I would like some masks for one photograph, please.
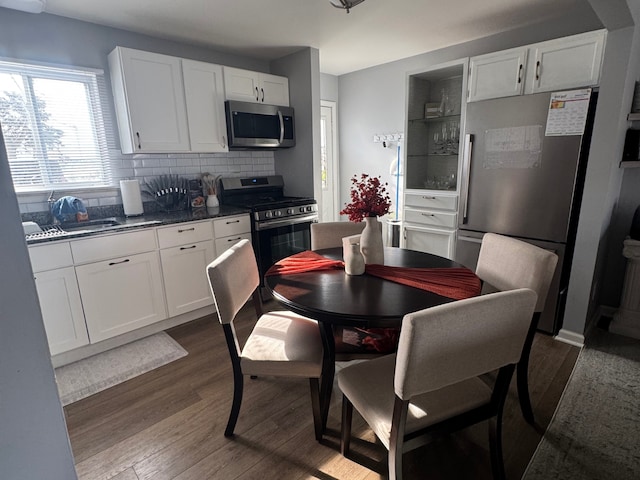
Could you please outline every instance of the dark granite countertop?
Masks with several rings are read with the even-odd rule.
[[[122,216],[108,217],[108,220],[114,220],[115,225],[103,225],[97,229],[91,229],[92,220],[102,220],[93,218],[87,223],[87,229],[82,229],[82,223],[73,224],[74,230],[61,232],[51,236],[27,238],[27,244],[32,245],[50,242],[96,236],[111,233],[129,231],[158,226],[189,222],[250,213],[250,209],[224,205],[217,207],[178,211],[174,212],[155,212],[133,217],[126,217]],[[64,230],[65,224],[59,226]]]

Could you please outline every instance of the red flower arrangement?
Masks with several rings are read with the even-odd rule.
[[[379,177],[372,177],[367,174],[361,174],[361,180],[355,174],[351,180],[351,203],[347,204],[344,209],[340,211],[340,215],[348,215],[351,222],[361,222],[366,217],[375,217],[384,215],[390,212],[391,201],[389,196],[386,191],[386,183],[382,184]]]

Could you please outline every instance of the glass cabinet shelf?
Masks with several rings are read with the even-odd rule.
[[[460,119],[460,114],[455,115],[441,116],[425,118],[411,119],[410,118],[409,122],[424,123],[432,123],[446,121],[452,121]]]

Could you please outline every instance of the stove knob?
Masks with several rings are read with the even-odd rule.
[[[307,206],[306,209],[308,212],[312,212],[313,211],[313,207],[311,206]]]
[[[271,218],[272,216],[272,212],[268,211],[265,213],[265,217],[267,218]]]
[[[277,217],[283,216],[282,215],[282,211],[278,210],[276,211],[274,211],[274,215]]]
[[[290,215],[294,213],[294,209],[290,208],[291,209],[287,209],[287,214],[291,214]]]
[[[300,207],[299,210],[302,214],[303,213],[305,212],[305,207]]]

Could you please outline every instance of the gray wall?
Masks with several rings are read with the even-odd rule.
[[[608,247],[612,248],[609,233],[613,212],[619,196],[623,173],[619,167],[627,125],[626,117],[630,109],[634,80],[638,70],[638,51],[633,26],[609,32],[607,40],[599,98],[585,182],[585,188],[580,217],[565,311],[563,328],[568,331],[583,334],[597,310]]]
[[[314,173],[319,171],[320,157],[320,90],[319,51],[313,47],[305,49],[272,62],[271,65],[272,73],[289,77],[290,101],[295,111],[296,147],[275,151],[275,172],[283,176],[286,195],[312,197],[318,196],[320,191],[320,177]]]
[[[0,266],[3,276],[0,294],[0,477],[8,479],[35,479],[68,480],[77,479],[61,403],[59,398],[45,332],[17,204],[3,142],[0,132],[0,194],[2,233],[0,256]]]
[[[591,282],[602,275],[608,246],[608,230],[620,191],[623,172],[618,168],[626,126],[625,118],[629,110],[633,81],[639,70],[634,64],[639,56],[636,51],[633,28],[623,28],[632,23],[624,1],[605,2],[601,0],[591,0],[597,12],[604,12],[602,21],[590,8],[580,8],[569,18],[508,32],[349,74],[339,77],[340,104],[339,109],[340,147],[341,204],[348,198],[348,177],[363,171],[376,175],[388,176],[390,152],[370,140],[374,133],[391,133],[404,130],[406,74],[430,68],[446,62],[466,57],[505,49],[601,28],[605,21],[618,30],[611,32],[607,41],[596,123],[589,162],[585,194],[563,328],[579,335],[583,334],[597,303],[601,281]],[[628,209],[620,214],[628,217]]]
[[[339,88],[338,77],[333,75],[321,73],[320,76],[320,96],[321,100],[331,101],[338,102],[339,96]]]

